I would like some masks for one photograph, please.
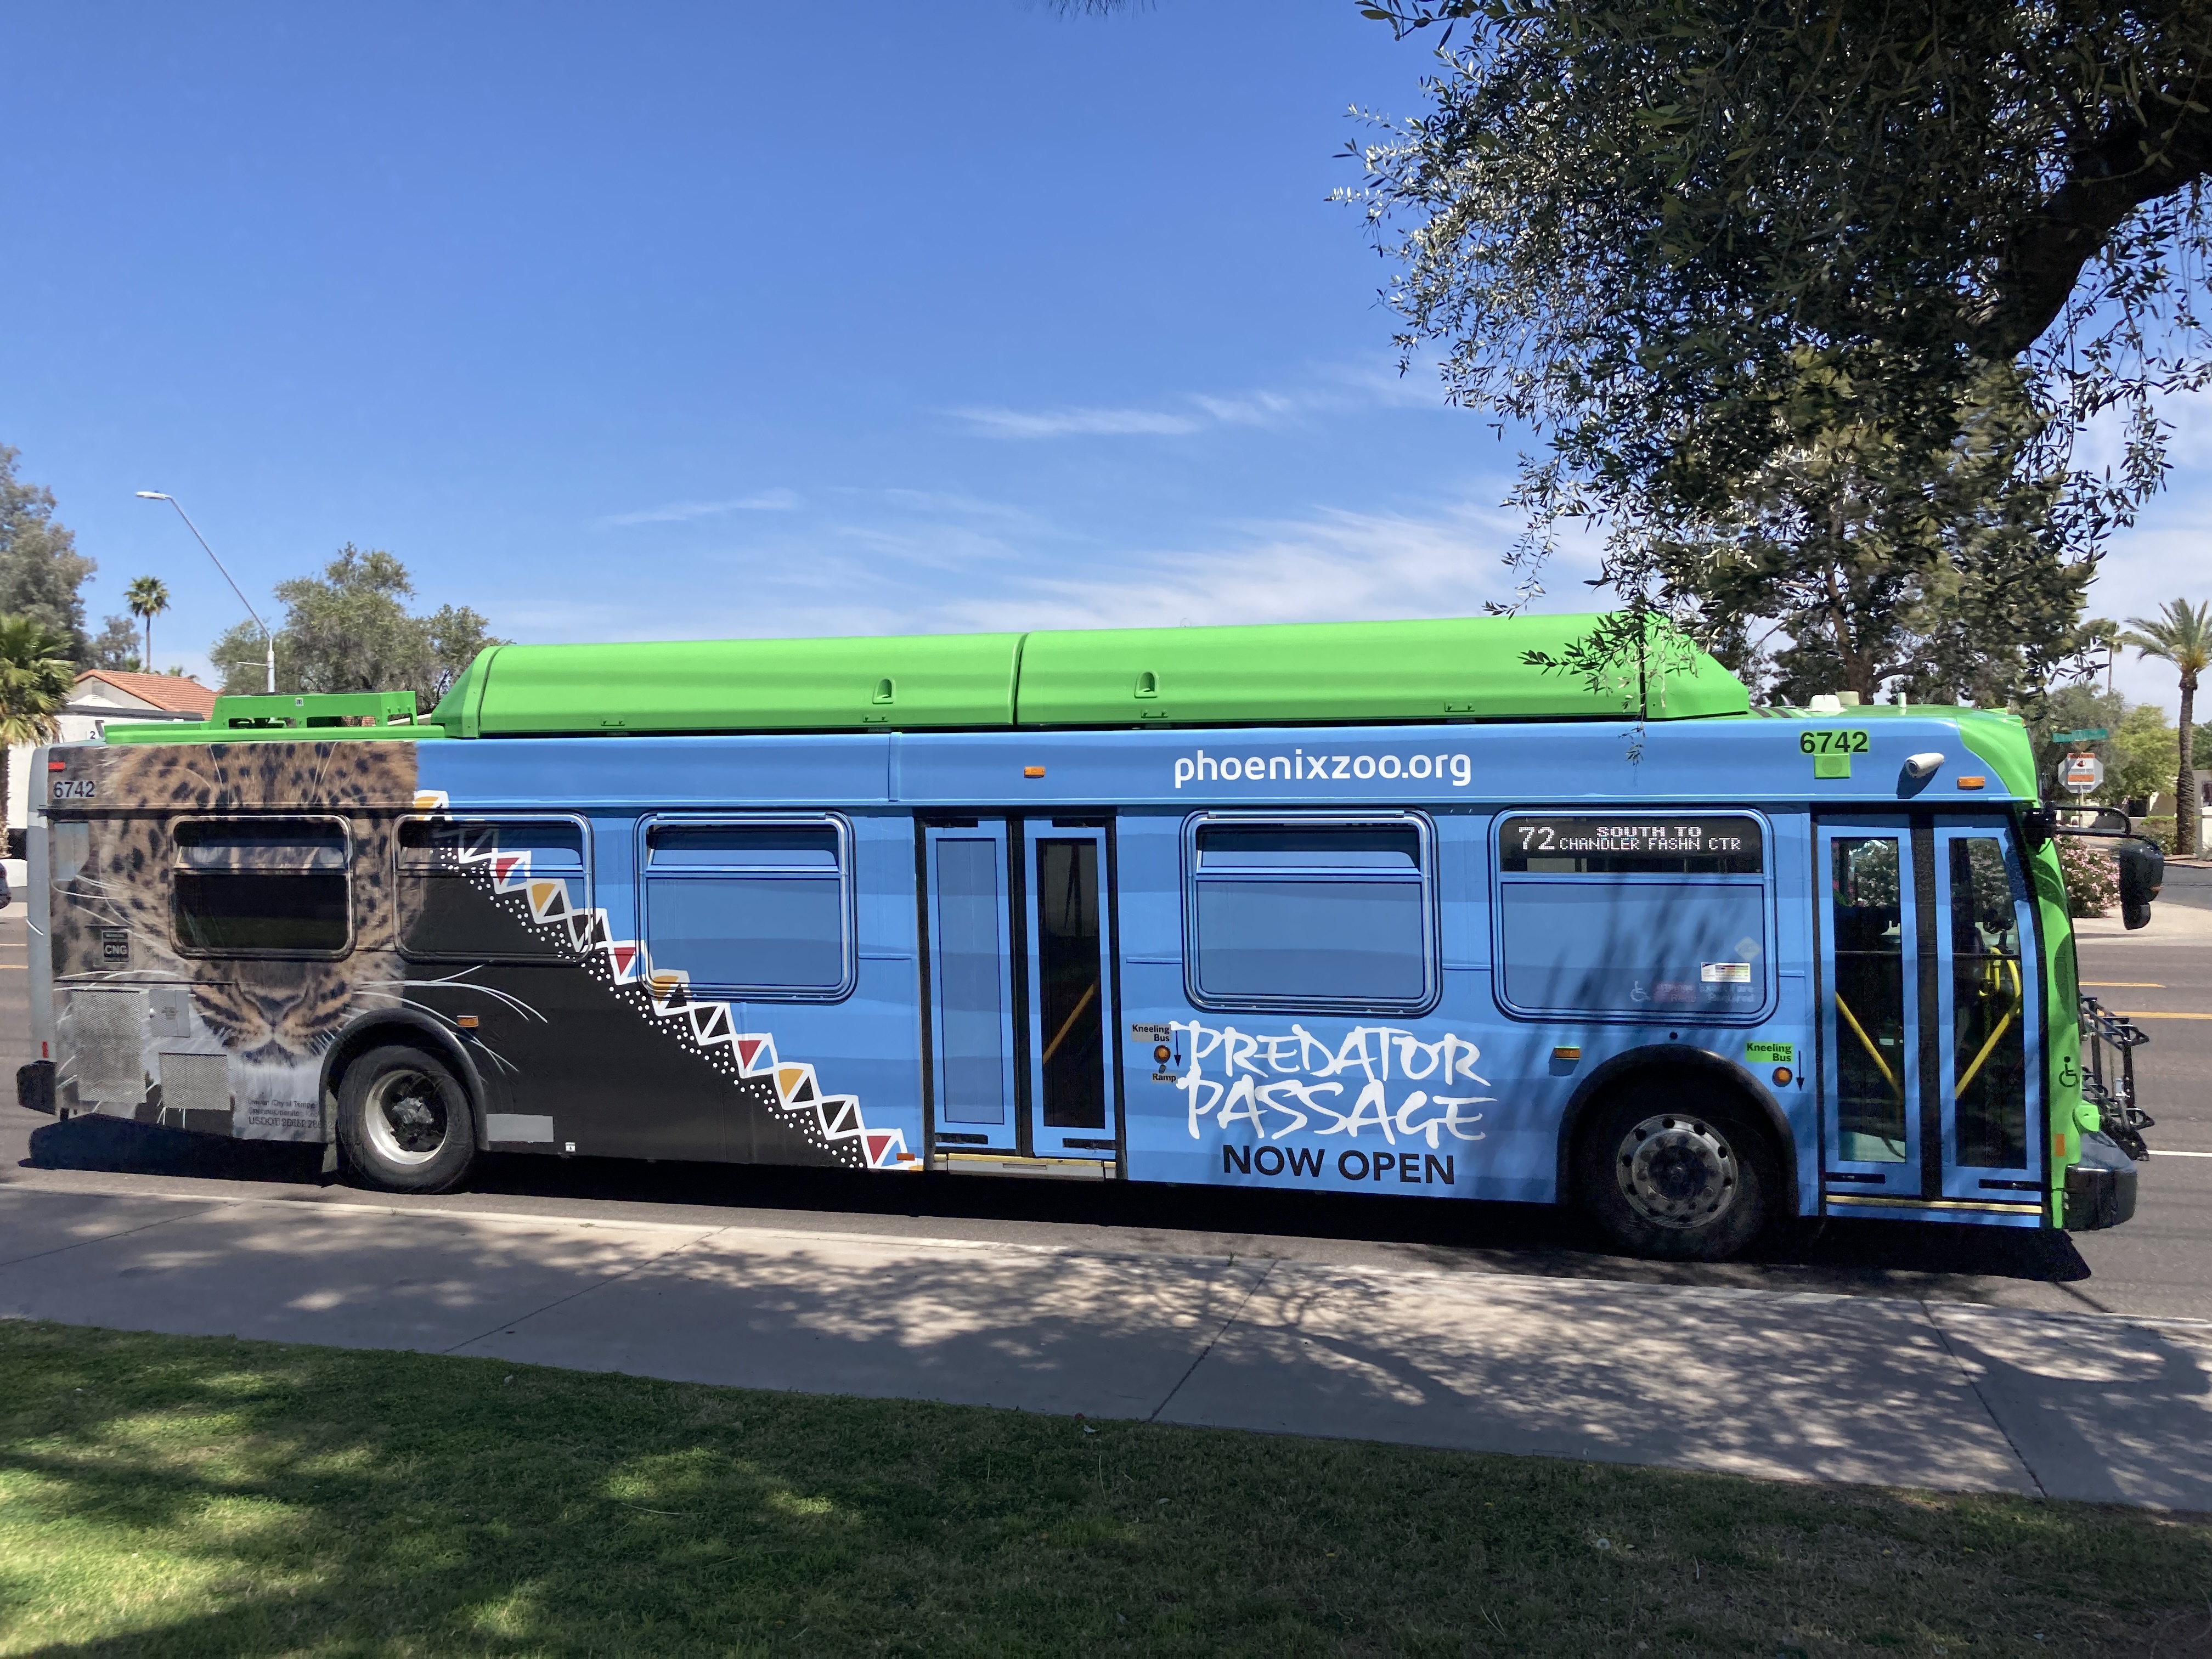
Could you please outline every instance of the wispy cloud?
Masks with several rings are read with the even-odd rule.
[[[1302,518],[1230,527],[1210,544],[1100,556],[1078,574],[1024,573],[1024,579],[991,592],[956,599],[943,607],[951,625],[980,628],[1168,626],[1471,615],[1508,596],[1511,578],[1499,561],[1520,529],[1518,520],[1495,509],[1460,505],[1429,516],[1323,509]],[[1556,589],[1571,592],[1589,560],[1570,547],[1551,574]]]
[[[1511,577],[1498,561],[1518,532],[1518,519],[1495,509],[1462,503],[1424,515],[1320,509],[1301,517],[1230,525],[1178,546],[1148,548],[1109,544],[1061,527],[1036,532],[982,522],[896,516],[841,523],[809,539],[803,559],[772,548],[731,551],[715,562],[743,575],[743,606],[721,616],[712,581],[694,585],[684,632],[787,635],[923,633],[1433,617],[1478,614],[1486,602],[1508,598]],[[1567,547],[1549,575],[1566,609],[1582,599],[1576,579],[1595,570],[1594,549]],[[619,625],[603,606],[594,618],[599,629]]]
[[[1079,435],[1180,435],[1196,432],[1207,422],[1195,416],[1162,410],[1124,408],[1073,407],[1030,411],[972,405],[947,411],[983,435],[1015,439],[1041,439]]]
[[[679,501],[605,517],[597,521],[602,528],[648,524],[687,522],[737,512],[793,511],[803,505],[797,493],[787,489],[775,489],[744,496],[709,501]]]
[[[1432,364],[1418,364],[1406,375],[1373,363],[1330,366],[1313,372],[1313,385],[1294,391],[1255,390],[1227,397],[1198,392],[1180,394],[1158,408],[1069,405],[1030,410],[996,406],[964,406],[946,410],[979,435],[1015,440],[1035,440],[1079,436],[1182,436],[1218,427],[1282,427],[1310,416],[1364,407],[1443,408]]]

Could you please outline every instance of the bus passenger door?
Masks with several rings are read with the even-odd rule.
[[[1942,965],[1937,979],[1942,1078],[1943,1197],[1951,1200],[2039,1201],[2045,1190],[2040,1071],[2029,1059],[2041,1051],[2037,969],[2028,889],[2013,837],[2002,820],[1947,823],[1934,831],[1938,941]]]
[[[1918,914],[1910,826],[1904,817],[1823,822],[1818,827],[1821,1069],[1824,1189],[1829,1201],[1866,1202],[1884,1195],[1917,1199],[1923,1188]]]
[[[1110,917],[1109,830],[1103,825],[1077,825],[1056,820],[1030,820],[1023,825],[1026,854],[1024,862],[1030,1152],[1038,1157],[1109,1161],[1116,1156],[1118,1123]]]
[[[937,1141],[958,1150],[1017,1151],[1018,1101],[1008,823],[1004,819],[983,819],[924,828],[932,1085]]]
[[[2034,1225],[2044,1205],[2039,1008],[2028,890],[2011,830],[2002,821],[1912,816],[1822,820],[1816,835],[1820,872],[1824,1211],[1970,1212],[1983,1219]]]

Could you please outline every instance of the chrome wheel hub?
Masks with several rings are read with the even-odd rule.
[[[408,1070],[388,1073],[372,1085],[366,1105],[364,1127],[372,1147],[381,1157],[397,1164],[422,1164],[434,1158],[445,1144],[449,1125],[446,1104],[435,1080],[422,1073]]]
[[[1667,1114],[1647,1118],[1630,1129],[1617,1150],[1613,1170],[1620,1191],[1632,1210],[1644,1219],[1668,1228],[1687,1228],[1708,1224],[1723,1214],[1735,1200],[1738,1187],[1737,1159],[1727,1140],[1708,1122],[1686,1115]]]

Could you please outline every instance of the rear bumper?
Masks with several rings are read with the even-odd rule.
[[[2137,1170],[2135,1164],[2114,1140],[2101,1132],[2088,1132],[2081,1136],[2081,1160],[2066,1170],[2065,1227],[2070,1231],[2100,1230],[2121,1225],[2135,1215],[2137,1196]]]

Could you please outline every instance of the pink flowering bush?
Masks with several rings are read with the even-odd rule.
[[[2118,864],[2109,849],[2095,842],[2071,836],[2056,837],[2057,853],[2073,917],[2102,917],[2118,902]]]

